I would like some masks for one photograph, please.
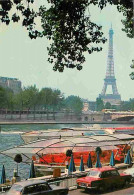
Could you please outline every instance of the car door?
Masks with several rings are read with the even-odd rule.
[[[37,187],[38,195],[58,195],[56,194],[55,194],[53,189],[46,183],[41,183],[43,184],[38,184]]]
[[[105,189],[106,189],[110,188],[111,184],[111,182],[112,182],[110,178],[111,176],[109,171],[106,171],[102,172],[101,176],[102,182],[101,182]]]
[[[111,179],[113,180],[114,186],[114,187],[118,187],[122,186],[122,185],[124,182],[124,178],[120,176],[119,172],[116,170],[111,170]]]
[[[49,187],[47,183],[41,183],[43,184],[38,184],[27,186],[24,188],[23,195],[54,195],[54,194],[51,188]]]

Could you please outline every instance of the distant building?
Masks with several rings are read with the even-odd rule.
[[[82,109],[83,112],[94,111],[96,110],[96,102],[94,101],[89,101],[84,99],[82,100],[83,102],[83,111]]]
[[[20,92],[21,90],[21,81],[16,78],[1,77],[0,78],[0,86],[4,88],[8,88],[12,90],[15,94]]]
[[[89,111],[89,103],[87,102],[83,102],[83,110],[81,111],[85,112]]]
[[[94,111],[96,111],[96,101],[89,101],[89,110]]]

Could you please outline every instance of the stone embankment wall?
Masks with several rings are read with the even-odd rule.
[[[84,122],[90,122],[101,121],[99,122],[104,121],[104,113],[98,112],[94,113],[90,113],[86,114],[86,113],[79,114],[63,112],[39,113],[22,113],[14,112],[12,113],[0,113],[0,121],[61,121]]]

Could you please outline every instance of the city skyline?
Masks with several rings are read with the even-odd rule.
[[[2,29],[0,29],[0,51],[1,61],[0,65],[1,71],[1,76],[6,77],[13,77],[17,78],[21,80],[23,85],[27,86],[36,84],[37,88],[49,87],[54,88],[60,89],[66,96],[73,94],[89,100],[95,101],[98,96],[101,92],[103,85],[106,72],[107,59],[108,47],[108,41],[103,46],[103,51],[98,53],[89,54],[85,54],[86,58],[86,61],[83,66],[83,70],[79,71],[71,69],[65,69],[63,73],[55,72],[52,70],[52,66],[47,60],[48,57],[47,52],[47,46],[49,46],[49,41],[44,38],[35,40],[31,40],[28,36],[28,34],[22,26],[18,24],[15,24],[7,26],[2,25]],[[129,98],[133,98],[133,85],[134,81],[131,80],[129,76],[132,70],[130,67],[133,58],[134,44],[134,40],[127,38],[126,34],[122,31],[123,25],[121,24],[122,14],[116,11],[116,8],[112,6],[107,6],[104,10],[100,11],[99,9],[92,7],[90,11],[92,20],[103,26],[104,35],[108,40],[108,32],[112,21],[113,28],[115,33],[114,36],[114,53],[115,75],[117,82],[118,90],[121,95],[122,100],[128,100]]]

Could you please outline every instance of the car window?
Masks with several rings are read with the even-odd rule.
[[[37,183],[36,188],[38,192],[41,191],[39,192],[43,191],[47,191],[51,189],[48,185],[49,184],[38,184]]]
[[[36,185],[31,185],[26,187],[25,186],[23,194],[26,195],[31,194],[37,192],[36,187]]]
[[[47,191],[51,189],[48,185],[49,184],[43,183],[41,184],[37,184],[28,186],[24,188],[24,193],[23,194],[25,195],[34,193],[39,192]]]
[[[101,174],[101,178],[106,178],[111,177],[111,172],[110,171],[106,171]]]
[[[14,191],[18,192],[22,192],[23,188],[21,185],[19,185],[15,184],[11,187],[10,192]]]
[[[87,176],[92,177],[99,177],[100,173],[101,172],[97,171],[92,170],[88,172]]]
[[[111,176],[118,176],[119,174],[120,173],[116,170],[112,170],[111,172]]]

